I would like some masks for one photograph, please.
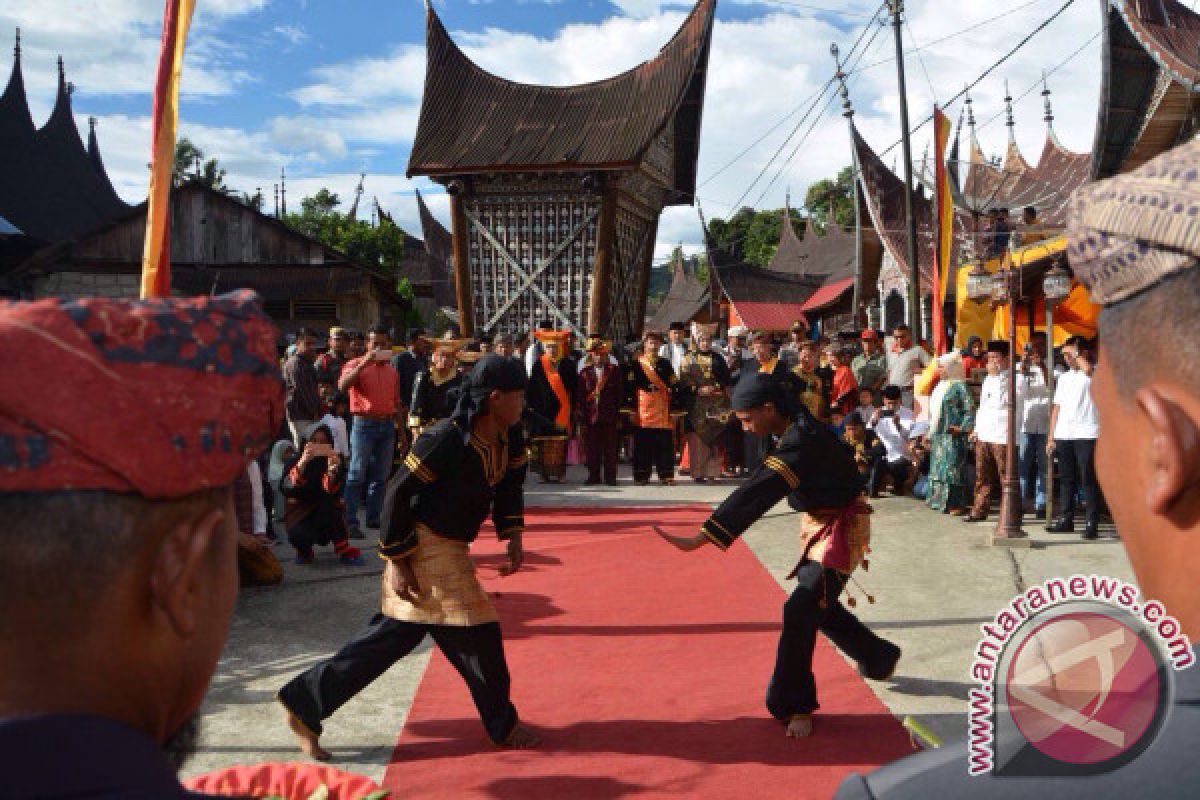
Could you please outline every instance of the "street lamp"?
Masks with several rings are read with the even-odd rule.
[[[1069,295],[1071,288],[1071,275],[1061,267],[1061,257],[1055,260],[1051,270],[1043,277],[1043,292],[1045,300],[1046,345],[1046,382],[1047,390],[1052,398],[1055,391],[1053,317],[1054,308]],[[1054,519],[1054,465],[1052,457],[1048,457],[1044,482],[1046,522]]]
[[[1016,370],[1016,330],[1015,309],[1022,293],[1021,268],[1012,266],[1012,243],[1010,239],[1010,247],[1005,253],[1003,261],[996,273],[990,275],[979,263],[968,277],[967,284],[968,297],[975,302],[989,301],[993,309],[1003,305],[1008,309],[1008,341],[1009,349],[1007,425],[1005,469],[999,522],[990,537],[990,544],[1017,547],[1030,547],[1031,541],[1021,527],[1022,511],[1022,499],[1017,467],[1017,425]]]

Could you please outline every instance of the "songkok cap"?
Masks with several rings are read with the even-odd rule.
[[[778,408],[783,409],[786,395],[782,385],[776,378],[767,373],[756,372],[748,375],[739,380],[735,386],[732,397],[732,408],[736,411],[745,411],[763,406],[768,403],[772,403]]]
[[[677,321],[675,322],[671,322],[669,326],[669,331],[686,331],[686,327],[683,322]]]
[[[275,351],[279,333],[263,312],[254,293],[243,291],[215,297],[135,301],[102,299],[58,300],[0,304],[0,359],[5,365],[0,382],[0,491],[43,492],[73,490],[98,490],[138,494],[148,499],[174,498],[229,484],[272,441],[283,419],[283,393]]]
[[[874,329],[867,329],[863,330],[860,336],[861,340],[879,340],[879,335]]]
[[[1081,187],[1073,194],[1068,215],[1068,258],[1078,280],[1088,289],[1092,301],[1103,306],[1113,304],[1151,287],[1170,275],[1194,266],[1200,256],[1200,141],[1193,141],[1170,150],[1128,173]]]
[[[1004,356],[1008,356],[1010,352],[1009,343],[1003,340],[993,340],[988,342],[987,347],[987,353],[995,353]]]

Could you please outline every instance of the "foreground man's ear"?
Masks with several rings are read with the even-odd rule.
[[[1200,483],[1200,427],[1187,408],[1177,401],[1175,388],[1152,385],[1138,390],[1135,395],[1136,402],[1149,424],[1151,435],[1147,443],[1150,474],[1146,486],[1146,503],[1148,511],[1160,515],[1167,515],[1183,493]]]
[[[226,511],[215,507],[199,518],[182,521],[173,527],[164,538],[154,563],[151,581],[152,599],[159,612],[163,614],[180,637],[191,637],[197,628],[199,608],[203,605],[198,598],[212,590],[208,566],[212,551],[219,548],[226,523]]]

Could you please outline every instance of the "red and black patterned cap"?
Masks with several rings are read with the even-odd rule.
[[[284,403],[275,348],[278,334],[252,292],[244,291],[211,298],[132,300],[90,299],[0,303],[0,491],[104,490],[138,494],[151,499],[172,498],[231,483],[237,474],[272,441],[281,424]]]

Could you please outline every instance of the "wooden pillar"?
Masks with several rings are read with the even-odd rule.
[[[615,241],[615,230],[617,211],[617,193],[614,186],[609,185],[604,190],[597,228],[597,240],[591,280],[591,289],[586,335],[597,331],[603,336],[610,335],[612,320],[612,301],[613,271],[616,260]]]
[[[639,280],[638,294],[635,300],[636,319],[631,320],[632,332],[635,337],[641,337],[643,330],[648,294],[648,285],[649,273],[652,265],[658,226],[661,215],[661,214],[654,215],[650,223],[650,229],[645,246],[645,252],[638,276]]]
[[[452,250],[454,265],[455,289],[459,318],[459,336],[471,338],[475,335],[474,305],[469,265],[468,230],[468,223],[463,209],[461,197],[452,195],[450,201],[452,228]]]

